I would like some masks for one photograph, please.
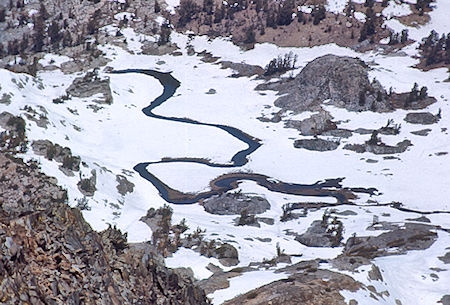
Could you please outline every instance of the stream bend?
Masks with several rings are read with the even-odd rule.
[[[251,136],[236,128],[230,126],[218,124],[205,123],[186,118],[169,117],[163,116],[153,113],[154,109],[162,104],[175,94],[176,90],[180,86],[180,82],[169,73],[146,69],[127,69],[113,71],[110,73],[117,74],[138,73],[154,77],[160,82],[164,89],[162,94],[155,99],[146,107],[142,109],[143,113],[151,118],[184,123],[219,128],[241,141],[247,144],[248,148],[237,152],[232,158],[230,162],[225,164],[215,163],[203,158],[165,158],[158,161],[148,162],[143,162],[136,165],[134,169],[143,178],[150,182],[159,192],[161,197],[169,203],[178,204],[191,204],[196,203],[200,200],[224,193],[238,187],[238,183],[242,181],[253,181],[271,191],[288,194],[308,196],[327,197],[332,197],[336,198],[338,204],[349,203],[349,200],[356,198],[355,192],[362,193],[366,193],[372,195],[376,194],[377,190],[373,188],[368,189],[358,188],[356,189],[344,188],[340,185],[344,178],[333,179],[329,179],[311,184],[299,184],[277,181],[270,177],[264,175],[252,173],[233,173],[225,174],[214,179],[210,183],[211,190],[198,193],[185,193],[174,189],[164,183],[154,175],[147,170],[148,166],[154,164],[178,162],[184,162],[202,164],[212,167],[221,168],[236,168],[241,167],[248,162],[248,156],[258,149],[261,145],[260,140]]]

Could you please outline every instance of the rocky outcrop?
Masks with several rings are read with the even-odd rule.
[[[388,232],[376,236],[364,237],[352,237],[347,240],[344,251],[344,255],[349,256],[361,256],[367,258],[372,258],[380,256],[394,255],[403,254],[410,250],[423,250],[429,248],[437,238],[437,233],[434,232],[434,227],[429,225],[412,223],[406,223],[404,228],[398,228]]]
[[[319,111],[319,113],[314,114],[310,117],[301,121],[289,120],[285,122],[285,127],[290,128],[294,128],[300,131],[301,134],[305,136],[312,136],[319,135],[323,133],[328,131],[335,130],[338,126],[332,121],[332,117],[327,111]]]
[[[38,172],[36,163],[25,164],[20,160],[0,153],[1,180],[0,187],[0,297],[2,304],[167,304],[208,304],[204,292],[192,284],[192,280],[184,273],[168,269],[162,264],[153,248],[147,244],[128,245],[124,234],[114,228],[110,228],[100,233],[93,231],[83,218],[79,210],[68,207],[65,203],[67,197],[65,191],[55,185],[55,180]]]
[[[368,76],[369,68],[364,62],[356,58],[332,55],[326,55],[317,58],[306,65],[300,73],[296,76],[294,80],[281,87],[280,93],[281,97],[276,100],[275,105],[286,110],[291,110],[297,113],[307,110],[319,110],[319,104],[326,100],[330,100],[330,103],[338,107],[342,107],[352,111],[363,111],[367,110],[378,111],[387,111],[392,110],[387,94],[377,80],[370,82]]]
[[[61,164],[60,167],[61,170],[68,175],[73,175],[72,171],[79,171],[80,162],[81,160],[79,156],[73,156],[70,148],[66,147],[63,147],[58,144],[54,144],[48,140],[38,140],[32,142],[32,148],[35,154],[43,156],[50,161],[53,160]]]
[[[448,252],[443,256],[437,257],[446,264],[450,264],[450,252]]]
[[[224,305],[293,305],[301,304],[316,305],[326,304],[331,305],[342,305],[347,304],[344,298],[338,291],[345,290],[356,291],[362,287],[361,283],[357,282],[348,276],[325,270],[309,269],[305,268],[304,272],[298,272],[290,276],[286,279],[279,280],[238,296],[231,300],[224,303]],[[300,266],[297,270],[301,270]]]
[[[412,145],[409,140],[405,140],[396,144],[396,146],[392,146],[383,144],[346,144],[343,149],[351,150],[360,153],[369,152],[373,153],[377,155],[404,153],[408,147]]]
[[[223,69],[227,69],[228,68],[233,70],[236,72],[231,76],[234,77],[250,77],[256,75],[260,76],[264,74],[264,69],[261,67],[257,65],[252,65],[244,63],[237,63],[229,61],[221,61],[220,64]]]
[[[110,87],[110,82],[109,78],[104,79],[100,79],[95,71],[91,72],[87,72],[84,77],[75,78],[73,82],[66,91],[67,95],[81,98],[85,98],[93,96],[99,94],[103,97],[97,98],[93,101],[102,104],[110,104],[113,102],[112,95]]]
[[[84,178],[80,180],[77,184],[78,188],[83,195],[90,197],[92,197],[97,189],[96,188],[96,172],[97,171],[93,170],[91,172],[92,176],[88,178]]]
[[[128,193],[132,193],[135,185],[126,178],[125,176],[121,175],[116,175],[116,180],[118,183],[118,185],[116,187],[119,193],[123,196],[124,196]]]
[[[313,221],[311,225],[305,233],[296,236],[295,240],[307,246],[312,247],[332,247],[339,246],[342,238],[343,227],[341,222],[335,219],[334,223],[330,225],[327,221],[327,217],[322,220]]]
[[[27,149],[27,141],[25,131],[26,124],[23,118],[15,116],[8,112],[2,112],[0,115],[0,125],[5,131],[0,132],[0,151],[18,152],[16,151],[25,152]]]
[[[215,257],[225,266],[233,266],[238,264],[239,262],[237,249],[233,246],[227,243],[223,243],[219,248],[214,249],[214,253],[213,257]]]
[[[250,196],[245,194],[235,193],[225,193],[218,196],[212,197],[208,199],[203,202],[203,206],[206,212],[213,214],[224,215],[237,215],[241,214],[246,209],[248,214],[259,214],[263,213],[270,208],[270,204],[265,198],[258,196]]]
[[[440,115],[434,115],[428,112],[418,112],[416,113],[408,113],[404,119],[407,123],[415,124],[430,125],[438,122],[440,118]]]
[[[337,149],[340,143],[336,141],[332,141],[321,139],[299,139],[301,140],[296,140],[294,143],[294,147],[297,148],[303,148],[308,150],[317,151],[331,151]]]
[[[408,147],[412,145],[410,140],[406,139],[398,143],[394,146],[387,145],[381,141],[381,140],[378,136],[381,130],[373,130],[372,133],[371,138],[362,144],[346,144],[343,149],[351,150],[360,153],[368,152],[373,153],[377,155],[391,154],[404,153]]]

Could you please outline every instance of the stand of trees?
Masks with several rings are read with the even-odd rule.
[[[446,34],[442,34],[440,38],[438,33],[433,30],[430,33],[428,37],[424,38],[418,48],[422,51],[422,57],[424,58],[426,67],[427,66],[441,63],[450,64],[450,33]]]
[[[265,76],[269,76],[278,73],[283,73],[290,70],[295,69],[295,67],[297,60],[297,55],[295,55],[291,52],[289,52],[282,57],[283,56],[278,56],[277,58],[272,59],[269,63],[265,68],[265,72],[264,74]]]

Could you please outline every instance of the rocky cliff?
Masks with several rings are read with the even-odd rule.
[[[197,304],[208,304],[205,293],[194,285],[191,278],[184,272],[167,269],[159,259],[153,248],[146,243],[131,245],[127,244],[125,235],[114,227],[101,232],[94,232],[83,218],[78,209],[73,209],[66,205],[67,196],[65,191],[55,184],[55,180],[40,173],[37,164],[32,162],[28,164],[10,155],[0,154],[0,304],[7,304]]]

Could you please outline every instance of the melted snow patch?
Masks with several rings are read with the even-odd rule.
[[[409,4],[403,3],[395,3],[397,2],[390,1],[388,5],[382,12],[383,16],[387,18],[406,16],[412,14]]]
[[[331,12],[332,13],[339,14],[343,13],[344,10],[348,2],[347,0],[328,0],[327,3],[326,7],[327,11]]]
[[[167,0],[165,1],[167,5],[167,6],[166,10],[170,12],[171,14],[175,14],[175,8],[179,6],[180,2],[180,0]]]
[[[366,15],[364,13],[360,12],[356,12],[355,11],[354,16],[357,20],[361,22],[365,22],[366,18]]]
[[[47,53],[40,61],[39,59],[39,63],[44,66],[53,65],[60,67],[62,63],[67,62],[72,60],[71,58],[66,56],[54,54]]]

